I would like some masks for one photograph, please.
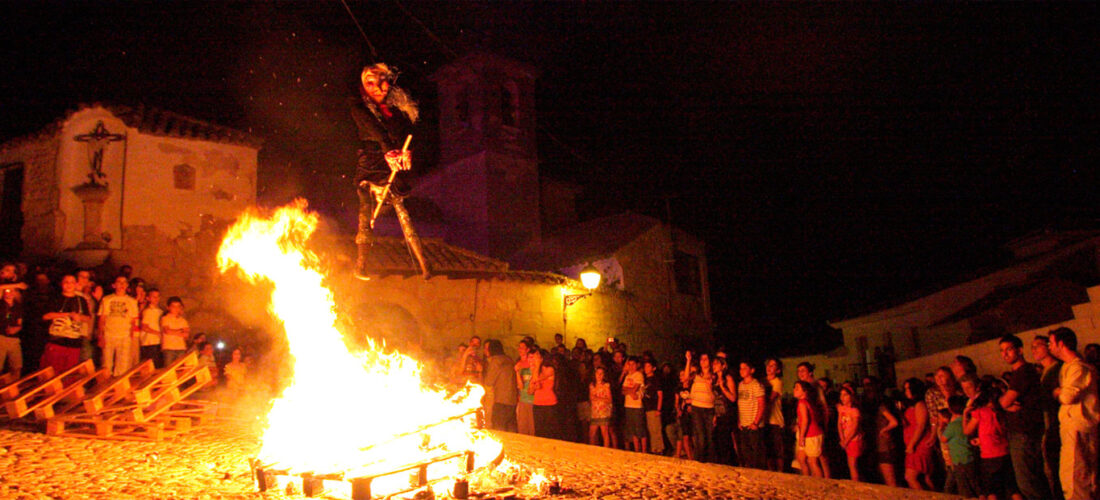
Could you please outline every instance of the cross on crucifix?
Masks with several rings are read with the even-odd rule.
[[[125,136],[121,134],[115,134],[109,133],[102,121],[99,121],[92,132],[75,136],[74,140],[87,143],[87,151],[89,159],[90,172],[88,175],[89,183],[95,185],[99,185],[97,179],[102,179],[106,177],[102,170],[103,153],[110,142],[116,142],[124,140]]]

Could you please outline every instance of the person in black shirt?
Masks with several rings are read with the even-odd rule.
[[[1039,372],[1035,366],[1026,362],[1021,351],[1023,345],[1021,340],[1014,335],[1007,335],[1000,340],[999,345],[1002,358],[1012,369],[1007,378],[1008,388],[999,398],[999,403],[1005,411],[1005,428],[1009,443],[1009,450],[1017,485],[1022,495],[1029,499],[1048,498],[1050,493],[1043,469],[1042,441],[1043,433],[1043,416],[1041,403],[1042,389]]]
[[[15,379],[19,379],[22,372],[22,349],[20,340],[23,323],[23,308],[19,290],[14,288],[6,288],[0,291],[0,372],[4,371],[5,363],[9,366],[9,370]]]
[[[360,203],[358,218],[356,275],[362,279],[367,279],[367,259],[373,238],[372,217],[378,204],[390,203],[394,208],[403,232],[426,277],[428,272],[419,240],[402,200],[409,194],[409,187],[400,179],[390,174],[411,169],[411,153],[404,147],[418,117],[418,107],[403,89],[393,86],[398,73],[385,64],[379,63],[364,68],[361,73],[360,98],[352,101],[351,114],[356,124],[361,145],[354,179]]]
[[[662,426],[661,409],[664,397],[661,376],[657,371],[655,361],[651,359],[646,359],[643,364],[643,374],[645,378],[642,403],[646,418],[649,446],[653,454],[664,454],[664,441],[662,437]]]
[[[77,281],[74,275],[65,275],[62,279],[62,295],[52,302],[43,316],[43,320],[50,321],[48,340],[40,366],[53,366],[55,374],[63,372],[79,363],[84,334],[83,323],[93,321],[86,300],[77,294]]]

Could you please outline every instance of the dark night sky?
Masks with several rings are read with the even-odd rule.
[[[424,169],[434,163],[435,94],[429,75],[458,53],[481,47],[534,64],[541,69],[538,92],[539,144],[543,174],[587,185],[581,209],[590,217],[628,209],[664,218],[667,198],[673,221],[708,241],[713,296],[720,335],[751,350],[808,342],[824,323],[1002,261],[1005,241],[1044,227],[1097,226],[1098,134],[1097,6],[1093,5],[964,5],[635,3],[437,3],[347,0],[383,59],[404,70],[399,83],[423,102],[426,124],[418,154]],[[4,2],[0,14],[8,31],[0,45],[0,140],[35,130],[80,102],[146,103],[250,131],[268,139],[262,155],[261,198],[274,204],[299,193],[333,219],[348,224],[355,202],[348,180],[354,146],[345,102],[368,55],[364,41],[340,2],[71,3]],[[437,42],[402,6],[433,31]]]

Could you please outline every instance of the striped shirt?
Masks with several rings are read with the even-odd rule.
[[[702,408],[713,408],[715,397],[710,381],[704,377],[696,375],[691,386],[691,405]]]
[[[751,377],[748,382],[743,381],[739,384],[737,389],[739,420],[740,426],[749,426],[756,422],[756,417],[760,407],[761,401],[765,396],[765,392],[763,387],[757,379]]]

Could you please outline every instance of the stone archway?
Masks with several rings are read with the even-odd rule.
[[[386,346],[407,352],[409,344],[420,345],[423,340],[423,332],[417,320],[407,309],[400,305],[386,302],[364,302],[353,307],[348,316],[340,318],[345,322],[343,330],[350,346],[354,348],[366,348],[368,338],[385,341]]]

